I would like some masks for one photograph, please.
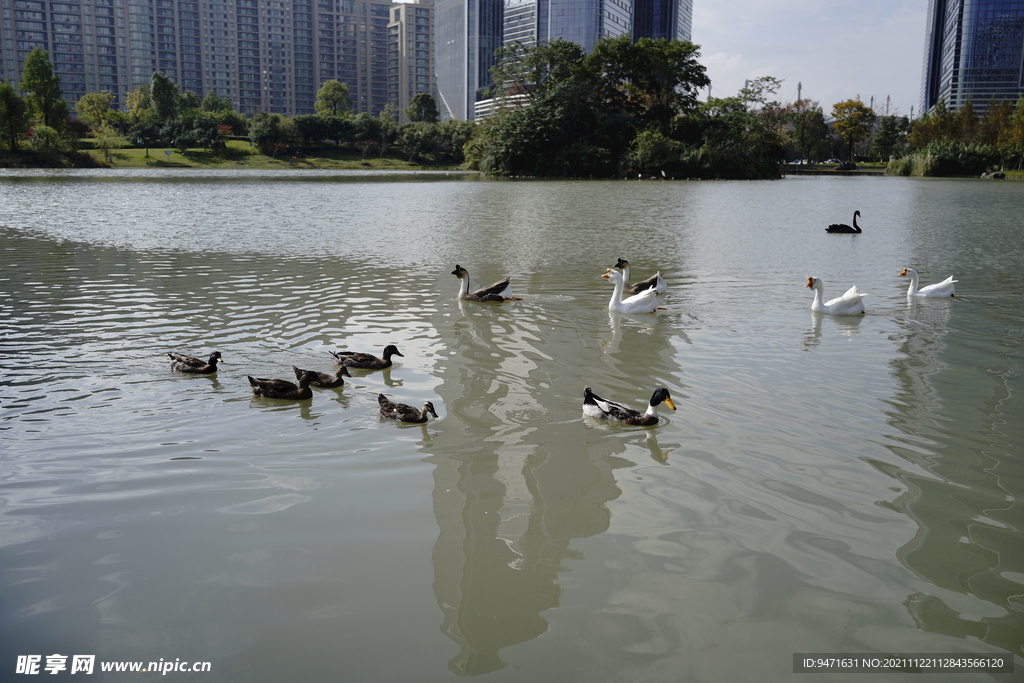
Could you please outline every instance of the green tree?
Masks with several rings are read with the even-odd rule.
[[[410,103],[405,112],[406,117],[412,122],[416,122],[437,123],[439,119],[439,112],[434,98],[428,93],[417,93],[410,101]]]
[[[29,124],[28,108],[25,101],[8,81],[2,81],[0,85],[0,141],[4,142],[11,151],[18,151],[18,139],[28,130]]]
[[[161,72],[157,71],[152,74],[149,95],[158,122],[163,124],[174,117],[178,110],[178,86]]]
[[[271,114],[264,112],[259,112],[251,120],[249,126],[249,136],[252,143],[263,155],[276,156],[288,143],[287,131],[283,124],[285,118],[278,114]]]
[[[353,122],[352,138],[355,145],[361,152],[361,160],[365,159],[369,151],[380,145],[381,131],[381,123],[380,119],[364,112],[354,117]]]
[[[698,62],[699,48],[691,42],[662,39],[643,38],[633,43],[627,34],[616,38],[600,40],[585,61],[592,73],[599,76],[604,87],[604,97],[613,101],[620,93],[625,94],[628,107],[643,121],[658,124],[664,132],[675,115],[696,109],[699,91],[710,83],[704,66]]]
[[[178,95],[177,102],[177,112],[196,111],[200,111],[202,104],[202,102],[196,93],[189,90],[185,90]]]
[[[853,161],[854,145],[870,136],[875,122],[875,113],[871,108],[865,105],[859,98],[837,103],[833,107],[832,113],[834,120],[833,127],[838,137],[845,143],[848,153],[848,160]]]
[[[208,150],[224,149],[225,145],[224,138],[220,131],[220,125],[217,118],[210,113],[205,112],[191,119],[191,129],[190,136],[196,145]]]
[[[694,117],[696,128],[701,132],[700,146],[686,154],[683,160],[687,175],[703,177],[748,178],[778,177],[788,138],[784,131],[790,117],[789,110],[771,99],[782,83],[778,79],[763,77],[752,81],[734,97],[712,98],[702,105]]]
[[[998,146],[1002,132],[1008,126],[1014,110],[1013,104],[1007,101],[993,98],[989,103],[984,114],[979,121],[977,135],[979,143]]]
[[[119,134],[117,130],[111,125],[106,123],[101,123],[95,128],[93,133],[94,147],[103,151],[105,160],[110,161],[110,151],[113,149],[119,149],[128,145],[127,139]]]
[[[151,117],[155,120],[155,113],[152,108],[152,101],[150,95],[150,84],[147,83],[134,90],[127,93],[126,98],[126,106],[131,123],[136,123],[144,118]]]
[[[682,143],[672,139],[654,128],[639,133],[634,140],[629,152],[624,159],[624,164],[629,176],[636,174],[651,175],[655,176],[665,172],[674,172],[679,165],[683,147]]]
[[[60,132],[53,128],[42,124],[34,127],[30,140],[30,145],[33,150],[46,157],[52,160],[67,151],[67,144]]]
[[[878,125],[873,135],[870,154],[885,159],[894,156],[900,156],[906,151],[909,128],[909,120],[905,117],[892,116],[882,116],[878,121]]]
[[[215,115],[220,125],[225,125],[231,128],[231,135],[241,136],[247,134],[248,124],[248,120],[244,115],[237,112],[230,108],[225,108],[215,113]]]
[[[98,128],[108,121],[115,98],[109,91],[102,91],[98,93],[87,93],[81,97],[75,106],[77,116],[94,130]]]
[[[944,98],[940,98],[934,107],[912,125],[909,140],[911,149],[921,149],[933,142],[950,140],[955,138],[956,120],[956,115],[947,109]]]
[[[977,137],[978,123],[978,118],[975,112],[972,100],[968,98],[961,109],[954,117],[952,137],[961,142],[968,143],[975,142]]]
[[[161,139],[160,134],[160,128],[154,122],[142,120],[137,122],[131,126],[128,132],[128,137],[134,144],[144,147],[146,158],[150,156],[148,150],[151,147],[159,143]]]
[[[537,95],[542,94],[548,88],[577,76],[585,69],[585,60],[586,54],[579,44],[559,38],[552,41],[528,47],[517,41],[504,46],[495,52],[498,62],[491,70],[492,79],[498,91],[496,95],[499,99],[504,95],[516,95],[530,93]]]
[[[802,159],[820,160],[827,154],[828,142],[828,127],[824,120],[824,115],[818,102],[806,99],[802,99],[793,103],[789,109],[793,130],[792,137],[797,156]]]
[[[438,136],[438,144],[435,151],[436,159],[441,162],[452,163],[461,163],[465,159],[464,151],[465,147],[473,137],[477,127],[476,122],[451,119],[437,124]]]
[[[401,131],[396,142],[407,156],[410,162],[418,155],[432,153],[438,142],[437,124],[422,122],[416,122],[401,126]]]
[[[224,109],[230,109],[231,105],[230,100],[220,98],[217,94],[215,90],[209,90],[201,101],[201,110],[213,113],[222,111]]]
[[[43,124],[57,131],[63,130],[67,114],[67,103],[62,97],[60,78],[54,71],[47,52],[38,47],[33,49],[25,59],[20,87],[27,100],[30,114]]]
[[[1024,95],[1021,95],[1017,101],[1014,111],[1000,137],[1000,147],[1006,156],[1016,157],[1018,171],[1024,166]]]
[[[378,145],[379,143],[379,156],[382,156],[398,139],[401,133],[401,127],[397,121],[397,108],[389,102],[378,115],[379,124],[380,122]]]
[[[347,85],[334,79],[325,81],[318,91],[314,107],[317,113],[323,116],[343,116],[351,112],[351,96]]]

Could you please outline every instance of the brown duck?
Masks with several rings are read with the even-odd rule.
[[[378,395],[378,402],[380,406],[380,412],[383,417],[409,423],[424,423],[428,420],[428,416],[438,417],[433,405],[430,401],[424,403],[422,410],[418,410],[406,404],[392,402],[382,393]]]
[[[346,366],[341,366],[335,374],[331,374],[318,371],[305,370],[292,366],[292,368],[297,380],[301,380],[303,375],[309,375],[309,385],[324,388],[337,388],[344,386],[344,377],[351,377]]]
[[[404,354],[400,353],[395,345],[391,344],[386,346],[383,351],[383,357],[380,358],[368,353],[360,353],[349,351],[329,351],[336,358],[338,363],[349,368],[374,370],[387,368],[392,365],[392,357],[396,355],[404,358]]]
[[[269,398],[295,400],[304,400],[312,397],[312,392],[309,386],[311,378],[310,374],[304,374],[299,377],[297,384],[285,380],[248,377],[254,395]]]
[[[217,364],[221,357],[221,353],[215,350],[206,361],[193,356],[171,352],[166,353],[170,359],[170,366],[172,371],[199,374],[209,374],[217,372]]]

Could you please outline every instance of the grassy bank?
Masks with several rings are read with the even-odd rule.
[[[78,154],[87,158],[86,163],[64,163],[57,165],[48,163],[34,155],[7,156],[0,160],[0,165],[11,167],[50,167],[85,166],[117,168],[204,168],[227,169],[277,169],[290,168],[309,169],[386,170],[424,170],[424,166],[397,157],[369,155],[365,158],[342,150],[320,149],[308,154],[291,150],[275,157],[263,155],[245,141],[230,140],[226,149],[213,152],[201,149],[189,149],[183,154],[177,150],[163,147],[146,149],[129,148],[110,150],[109,159],[105,159],[102,150],[84,150]]]

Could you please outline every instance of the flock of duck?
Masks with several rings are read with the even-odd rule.
[[[254,395],[272,399],[303,400],[313,397],[311,387],[342,388],[346,377],[352,377],[347,369],[380,370],[392,366],[392,356],[403,356],[394,344],[384,347],[381,358],[371,354],[348,351],[330,351],[338,366],[334,374],[292,367],[296,381],[247,376]],[[658,310],[658,296],[667,291],[667,284],[659,272],[644,280],[630,284],[630,263],[620,257],[613,268],[607,268],[603,276],[614,285],[608,309],[622,313],[652,313]],[[631,425],[646,426],[659,424],[658,407],[664,405],[673,410],[675,406],[667,388],[659,387],[653,393],[646,410],[642,412],[617,402],[601,398],[587,386],[584,391],[583,412],[587,416]],[[862,298],[868,294],[858,292],[856,284],[840,297],[824,302],[824,284],[819,278],[809,277],[805,286],[815,291],[811,311],[834,315],[860,315],[866,313]],[[452,272],[460,281],[458,300],[474,302],[490,302],[521,301],[520,297],[513,296],[510,276],[487,286],[474,289],[467,269],[457,264]],[[426,401],[421,409],[391,401],[382,393],[377,395],[381,416],[402,422],[424,423],[431,417],[438,418],[432,402]],[[216,372],[221,353],[215,350],[207,360],[184,354],[168,352],[172,371],[208,375]],[[897,275],[911,277],[907,296],[934,297],[955,297],[955,281],[952,276],[941,282],[918,289],[919,275],[915,269],[905,268]],[[849,228],[843,225],[831,225],[827,232],[845,232],[834,228]],[[854,213],[854,226],[858,214]]]
[[[352,378],[348,368],[364,370],[379,370],[391,367],[393,356],[403,356],[394,344],[385,346],[381,357],[366,353],[347,351],[331,351],[339,368],[333,373],[302,369],[292,366],[296,381],[247,376],[254,395],[268,398],[290,400],[304,400],[312,397],[312,387],[331,388],[342,388],[346,377]],[[430,401],[425,402],[422,409],[418,410],[408,405],[391,401],[382,393],[377,396],[382,416],[404,422],[419,423],[426,422],[429,416],[438,417],[433,405]],[[214,351],[206,360],[182,353],[168,352],[172,371],[196,374],[210,374],[218,372],[218,362],[222,357],[220,351]]]

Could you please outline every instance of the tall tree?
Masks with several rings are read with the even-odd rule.
[[[177,100],[177,112],[182,113],[189,111],[196,111],[201,110],[202,102],[196,93],[189,90],[185,90],[178,95]]]
[[[157,144],[160,140],[160,128],[153,121],[139,120],[128,130],[128,138],[139,146],[143,146],[145,150],[145,158],[149,157],[149,148]]]
[[[834,120],[833,126],[837,136],[846,144],[849,160],[853,161],[853,150],[856,143],[867,138],[871,134],[875,121],[875,112],[858,98],[834,104],[832,112]]]
[[[790,105],[789,112],[793,127],[793,141],[800,158],[818,160],[822,158],[821,154],[828,145],[828,129],[819,103],[808,99],[801,99]]]
[[[264,112],[259,112],[252,119],[249,125],[249,136],[252,143],[259,149],[262,154],[274,156],[286,145],[286,133],[282,126],[283,118],[280,114],[271,114]]]
[[[664,128],[677,114],[695,109],[699,91],[710,83],[704,66],[697,61],[699,47],[687,41],[643,38],[633,43],[627,34],[617,38],[600,40],[586,60],[588,67],[604,81],[606,97],[613,97],[618,93],[625,93],[629,105],[643,120],[659,124]]]
[[[17,151],[19,138],[28,130],[29,122],[27,104],[10,83],[3,81],[0,85],[0,140],[6,143],[10,151]]]
[[[585,68],[585,61],[586,54],[579,44],[560,38],[551,41],[528,47],[517,41],[504,46],[496,51],[497,65],[491,69],[492,79],[499,91],[498,96],[505,94],[516,95],[528,92],[535,95],[543,93],[546,89],[580,74]]]
[[[93,133],[94,141],[94,147],[103,151],[105,160],[109,162],[111,150],[122,148],[128,145],[127,139],[121,135],[112,125],[105,123],[101,123],[95,128]]]
[[[1008,126],[1014,110],[1013,103],[993,98],[987,106],[985,115],[979,120],[977,134],[979,144],[998,145],[1003,130]]]
[[[58,131],[64,129],[67,113],[67,104],[63,98],[60,86],[60,77],[56,74],[45,50],[36,47],[25,58],[20,89],[26,96],[30,113],[43,124]]]
[[[401,128],[397,122],[397,107],[390,103],[387,103],[378,116],[378,120],[380,124],[379,135],[379,157],[382,157],[385,152],[397,141],[401,133]]]
[[[102,91],[98,93],[87,93],[81,97],[75,106],[77,116],[94,130],[98,128],[107,121],[111,112],[111,108],[115,101],[115,97],[108,91]]]
[[[955,117],[955,136],[958,141],[966,143],[976,142],[978,124],[978,118],[975,112],[972,100],[969,97]]]
[[[230,107],[230,101],[225,102],[223,99],[218,96],[215,90],[209,90],[201,101],[201,110],[208,112],[217,112]]]
[[[30,145],[32,149],[43,155],[52,159],[67,151],[67,143],[59,131],[43,124],[34,127],[30,141]]]
[[[351,99],[348,85],[332,79],[324,82],[317,94],[315,105],[316,112],[323,116],[342,116],[351,112]]]
[[[417,93],[410,101],[410,103],[405,112],[406,117],[412,122],[416,122],[437,123],[439,119],[439,112],[434,98],[428,93]]]
[[[905,151],[909,125],[907,117],[893,116],[884,116],[880,118],[872,140],[871,151],[872,155],[886,159],[892,156],[901,154]]]
[[[137,123],[148,115],[155,116],[152,112],[152,102],[150,96],[150,83],[145,83],[138,88],[127,93],[126,98],[126,105],[129,117],[132,123]]]
[[[1019,171],[1024,165],[1024,94],[1017,99],[1014,111],[1000,137],[1000,148],[1008,155],[1016,156],[1018,161],[1017,167]]]
[[[152,74],[150,85],[150,98],[159,122],[164,123],[175,116],[178,110],[178,86],[161,72],[157,71]]]

